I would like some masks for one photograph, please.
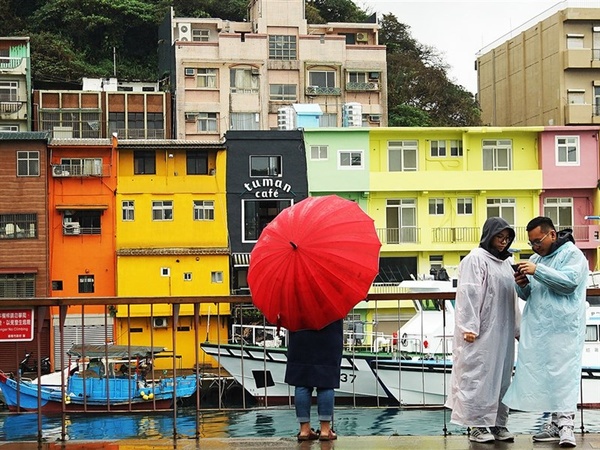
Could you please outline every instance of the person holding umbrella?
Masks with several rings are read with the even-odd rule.
[[[317,440],[328,441],[338,439],[332,428],[334,401],[334,390],[340,386],[341,364],[343,345],[343,320],[352,308],[366,298],[370,287],[379,270],[379,253],[381,245],[374,226],[374,222],[355,202],[333,195],[305,199],[284,210],[265,227],[251,253],[248,274],[248,281],[254,305],[264,314],[268,322],[288,329],[289,337],[285,381],[295,387],[295,408],[300,427],[297,437],[299,441]],[[319,433],[310,428],[310,414],[312,392],[317,389],[317,406],[320,423]]]
[[[455,326],[453,342],[453,365],[449,394],[445,405],[452,410],[451,422],[470,427],[469,440],[475,442],[514,441],[514,436],[506,427],[510,409],[501,401],[510,384],[514,361],[515,338],[519,336],[519,325],[520,317],[509,248],[515,237],[515,232],[505,220],[499,217],[489,217],[484,224],[479,246],[473,250],[460,262],[455,307]]]
[[[297,420],[300,424],[300,430],[297,436],[298,441],[314,440],[328,441],[338,439],[331,426],[333,418],[334,402],[334,389],[340,386],[341,363],[343,348],[343,320],[338,320],[319,330],[303,330],[295,332],[289,332],[289,340],[285,378],[285,382],[295,387],[294,394],[294,401]],[[310,414],[312,399],[312,393],[316,389],[317,395],[317,402],[318,418],[320,422],[320,433],[313,431],[310,425]]]

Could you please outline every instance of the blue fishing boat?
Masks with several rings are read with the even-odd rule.
[[[38,405],[42,412],[49,412],[103,410],[156,410],[173,408],[177,402],[193,395],[197,390],[196,376],[161,376],[155,379],[152,364],[156,355],[166,352],[164,348],[156,347],[117,345],[74,345],[67,353],[69,357],[76,360],[75,368],[67,373],[65,383],[61,385],[46,385],[42,383],[33,383],[29,380],[19,379],[0,371],[0,384],[7,407],[12,411],[38,411]]]

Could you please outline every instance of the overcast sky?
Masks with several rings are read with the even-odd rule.
[[[357,5],[363,9],[382,14],[393,13],[399,22],[409,25],[412,35],[418,42],[435,47],[450,67],[449,76],[452,81],[476,94],[477,88],[477,80],[474,65],[478,51],[498,40],[497,46],[517,33],[511,32],[533,20],[531,26],[554,11],[561,10],[568,6],[600,7],[600,0],[559,1],[553,0],[530,0],[512,1],[480,0],[476,1],[424,0],[417,1],[397,0],[354,0]]]

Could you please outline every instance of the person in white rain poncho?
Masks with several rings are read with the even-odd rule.
[[[461,262],[459,266],[455,310],[455,326],[453,342],[453,365],[449,395],[445,405],[452,410],[451,421],[460,425],[471,427],[469,439],[476,442],[490,442],[495,440],[512,441],[515,437],[507,430],[508,407],[500,402],[510,383],[514,362],[515,339],[518,335],[519,312],[509,248],[515,237],[515,232],[503,218],[491,217],[484,223],[479,247],[472,250]]]
[[[559,441],[561,447],[575,447],[576,443],[573,431],[573,422],[578,398],[585,330],[586,291],[589,269],[585,255],[575,246],[571,230],[556,231],[551,219],[547,217],[537,217],[529,222],[527,227],[529,243],[535,253],[528,261],[521,263],[515,277],[518,295],[527,302],[524,309],[514,380],[502,401],[515,410],[553,412],[551,422],[545,425],[541,432],[533,436],[533,440],[545,442]]]

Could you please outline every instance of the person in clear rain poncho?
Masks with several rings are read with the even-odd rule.
[[[453,341],[453,364],[449,394],[445,405],[452,410],[451,422],[470,427],[470,440],[475,442],[514,441],[514,435],[506,428],[509,409],[501,401],[510,383],[514,362],[515,339],[518,335],[520,318],[511,258],[508,250],[515,237],[515,232],[503,218],[491,217],[484,223],[479,247],[472,250],[461,262],[459,266],[455,308],[455,325]]]
[[[529,260],[521,263],[515,276],[518,294],[526,303],[524,310],[514,380],[502,401],[513,409],[524,411],[552,412],[551,422],[544,425],[543,429],[533,437],[533,441],[558,442],[561,447],[575,447],[574,418],[578,400],[585,333],[586,293],[589,265],[582,251],[575,246],[572,230],[568,229],[557,232],[551,219],[547,217],[538,217],[531,220],[527,226],[529,244],[535,253]]]

